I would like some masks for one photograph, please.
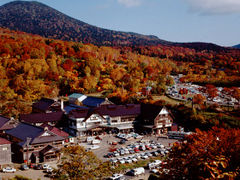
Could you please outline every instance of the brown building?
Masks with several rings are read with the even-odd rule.
[[[153,133],[158,135],[162,134],[166,134],[169,130],[170,131],[173,124],[173,117],[170,111],[164,106],[159,106],[147,104],[142,104],[141,107],[141,114],[138,118],[139,125],[141,125],[142,131],[145,131],[149,133]]]
[[[11,153],[11,142],[5,139],[1,138],[0,139],[0,165],[6,164],[10,164],[12,162]]]
[[[61,111],[61,102],[56,101],[52,99],[44,98],[42,98],[42,99],[32,105],[32,112],[35,113],[49,113],[54,112]]]
[[[40,162],[56,160],[58,156],[60,148],[64,145],[68,138],[68,134],[56,128],[49,128],[48,126],[42,127],[35,126],[25,123],[20,123],[16,128],[9,130],[6,131],[7,137],[13,144],[12,145],[13,159],[11,159],[15,162],[20,162],[18,163],[26,162],[30,163],[31,162],[36,163]],[[50,153],[51,155],[48,154]]]
[[[134,127],[134,123],[136,118],[140,113],[140,105],[131,104],[123,105],[117,105],[111,104],[109,105],[102,105],[98,107],[92,108],[94,109],[88,108],[81,108],[75,109],[69,112],[68,116],[69,118],[69,132],[74,136],[96,135],[99,134],[109,131],[116,132],[128,132],[133,131]]]
[[[62,111],[58,111],[58,112],[45,113],[41,113],[25,114],[20,115],[19,120],[21,121],[19,122],[24,122],[37,126],[42,126],[43,124],[47,124],[53,126],[55,126],[61,124],[61,119],[62,121],[64,117],[64,113]]]
[[[4,134],[6,130],[12,129],[12,128],[16,127],[17,123],[13,118],[10,119],[6,117],[0,115],[0,135]]]

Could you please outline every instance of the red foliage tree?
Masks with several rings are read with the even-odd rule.
[[[169,160],[167,166],[170,171],[169,173],[170,177],[175,177],[175,179],[220,179],[234,179],[234,178],[238,179],[240,176],[240,155],[240,136],[239,138],[240,130],[238,129],[226,129],[214,127],[208,131],[204,131],[196,130],[196,133],[187,137],[186,140],[180,143],[175,143],[169,156]]]

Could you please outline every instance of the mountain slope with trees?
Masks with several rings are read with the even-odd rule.
[[[14,1],[4,5],[0,7],[0,27],[5,27],[14,30],[23,31],[29,33],[36,34],[40,35],[44,37],[63,40],[70,41],[89,43],[100,46],[102,45],[109,46],[124,46],[147,45],[170,45],[179,46],[200,50],[206,50],[204,49],[216,51],[225,50],[226,48],[210,43],[176,43],[163,40],[155,36],[151,35],[144,35],[131,32],[126,32],[116,31],[105,29],[90,25],[86,23],[68,16],[48,6],[38,2],[32,1]]]
[[[150,97],[145,101],[138,93],[148,86],[152,87],[152,93],[160,95],[165,93],[167,86],[173,84],[170,74],[183,74],[182,81],[187,82],[218,84],[228,84],[230,94],[235,92],[233,87],[240,83],[240,50],[230,50],[227,52],[213,52],[203,51],[199,52],[193,49],[173,46],[166,46],[160,45],[156,46],[128,47],[110,47],[104,46],[100,47],[90,44],[85,44],[44,38],[40,36],[0,28],[0,113],[9,117],[13,116],[18,117],[19,113],[31,113],[31,103],[45,96],[50,98],[68,95],[74,92],[84,93],[101,92],[105,96],[117,103],[127,103],[152,102]],[[230,126],[235,126],[238,124],[236,120],[230,122],[224,117]],[[179,116],[189,120],[189,114]],[[193,118],[198,117],[192,112]],[[236,97],[240,97],[236,90]]]
[[[95,26],[90,25],[81,21],[70,17],[54,9],[43,4],[38,2],[15,1],[4,5],[0,7],[0,26],[9,28],[14,30],[18,30],[34,34],[37,34],[45,37],[64,40],[71,41],[76,41],[86,43],[91,43],[97,45],[128,45],[143,44],[147,45],[160,44],[167,44],[168,42],[160,39],[154,36],[147,36],[135,33],[130,33],[115,31],[99,28]]]

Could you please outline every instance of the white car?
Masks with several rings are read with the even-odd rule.
[[[136,158],[132,158],[132,162],[137,162],[138,160]]]
[[[132,160],[129,158],[124,161],[127,163],[132,163]]]
[[[134,176],[142,174],[146,173],[145,172],[145,171],[143,167],[138,167],[140,168],[136,168],[129,171],[129,174]]]
[[[101,142],[101,141],[96,139],[93,139],[91,143],[93,145],[102,143]]]
[[[46,173],[50,173],[53,172],[53,168],[49,166],[46,170],[48,172]]]
[[[150,158],[146,155],[141,156],[142,159],[146,159]]]
[[[125,160],[123,159],[119,159],[119,162],[122,164],[126,163],[125,162]]]
[[[7,167],[5,168],[4,168],[1,170],[5,173],[12,173],[16,172],[16,169],[11,167]]]
[[[45,170],[47,170],[50,166],[47,164],[43,164],[42,168]]]
[[[117,163],[118,160],[116,159],[110,159],[110,162],[115,163]]]
[[[153,169],[149,172],[156,174],[159,173],[159,170],[155,169]]]
[[[137,154],[134,156],[136,159],[141,159],[141,155]]]
[[[89,150],[94,150],[100,148],[100,146],[98,145],[91,145],[89,148]]]
[[[125,179],[123,174],[113,174],[112,177],[108,178],[111,180],[124,180]]]
[[[114,157],[117,157],[121,155],[117,152],[114,152]]]

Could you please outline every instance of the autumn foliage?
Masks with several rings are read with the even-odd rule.
[[[183,142],[179,143],[175,143],[170,153],[167,168],[171,169],[170,170],[169,174],[171,178],[179,179],[238,179],[240,176],[240,137],[240,129],[226,129],[214,127],[208,131],[204,131],[196,130],[196,133],[187,137]]]
[[[63,149],[62,150],[62,154],[61,165],[59,165],[56,175],[57,175],[58,179],[67,179],[76,180],[80,179],[84,180],[93,179],[103,179],[111,175],[111,168],[109,163],[107,162],[103,162],[96,157],[93,152],[90,151],[86,152],[86,151],[83,147],[79,146],[70,146]]]
[[[9,116],[18,116],[19,113],[29,113],[31,103],[42,97],[55,97],[59,95],[67,95],[74,92],[84,93],[99,92],[104,92],[106,96],[117,98],[123,102],[127,102],[130,98],[134,99],[143,90],[150,85],[151,92],[157,94],[164,94],[168,85],[172,85],[173,81],[170,75],[181,73],[185,75],[180,80],[184,82],[207,82],[211,84],[228,82],[229,87],[232,94],[239,99],[239,89],[230,87],[240,82],[239,67],[240,51],[232,50],[216,52],[212,51],[198,51],[186,48],[173,46],[165,46],[161,45],[157,46],[123,47],[98,47],[91,44],[84,44],[76,42],[68,42],[57,40],[43,38],[39,36],[27,34],[22,32],[17,32],[6,29],[0,29],[0,102],[0,113]],[[209,91],[210,94],[214,96],[214,91]]]

